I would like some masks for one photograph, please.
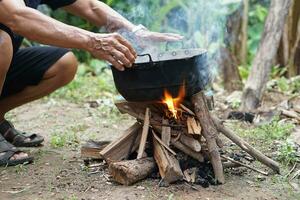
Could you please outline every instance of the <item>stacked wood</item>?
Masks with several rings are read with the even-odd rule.
[[[136,118],[137,122],[133,126],[126,130],[121,137],[104,148],[100,153],[109,165],[109,171],[116,182],[126,185],[131,185],[147,177],[157,168],[164,183],[173,183],[180,180],[186,180],[195,181],[197,175],[194,169],[190,174],[185,167],[183,173],[180,163],[182,164],[182,155],[186,156],[186,159],[196,161],[199,165],[207,163],[210,166],[212,166],[215,182],[221,184],[225,182],[222,160],[225,160],[225,167],[245,167],[267,175],[264,172],[256,169],[247,164],[236,161],[228,157],[220,156],[220,149],[224,145],[218,134],[222,133],[248,153],[262,163],[279,173],[279,164],[267,157],[244,141],[221,123],[219,119],[211,115],[207,105],[206,96],[201,92],[192,97],[190,102],[186,102],[178,108],[178,116],[172,118],[167,108],[163,103],[153,102],[139,102],[141,103],[123,101],[115,103],[117,107],[122,113],[126,113]]]

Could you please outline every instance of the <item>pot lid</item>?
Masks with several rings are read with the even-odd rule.
[[[186,59],[201,55],[206,53],[208,51],[204,49],[181,49],[179,50],[171,50],[158,53],[159,54],[153,53],[145,54],[138,56],[135,63],[137,64],[142,63],[147,63],[151,61],[156,62],[162,61],[175,60]]]

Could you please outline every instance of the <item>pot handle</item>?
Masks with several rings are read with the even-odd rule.
[[[184,42],[182,41],[176,42],[172,42],[168,41],[167,43],[166,41],[166,51],[169,51],[171,49],[169,47],[171,43],[180,43],[181,44],[181,48],[184,49]]]
[[[153,60],[150,54],[142,54],[137,56],[141,57],[148,56],[149,58],[149,62],[153,63]]]

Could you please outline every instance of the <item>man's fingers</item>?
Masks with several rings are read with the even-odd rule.
[[[121,44],[117,45],[115,47],[118,51],[122,52],[131,63],[132,64],[135,62],[136,56],[132,54],[132,52],[125,46]]]
[[[111,53],[113,56],[114,57],[119,61],[125,65],[127,67],[131,67],[133,63],[128,60],[123,53],[117,50],[113,50]]]
[[[123,45],[128,48],[132,55],[136,58],[137,56],[137,54],[133,47],[126,39],[119,35],[116,36],[116,37],[119,42]]]
[[[125,70],[124,66],[113,57],[114,56],[109,55],[104,58],[110,63],[117,69],[120,71],[124,71]]]

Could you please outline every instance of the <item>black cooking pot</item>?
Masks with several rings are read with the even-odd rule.
[[[112,66],[112,70],[115,84],[117,89],[124,98],[128,101],[154,101],[161,100],[164,95],[164,90],[168,90],[172,95],[173,97],[177,97],[181,86],[185,85],[186,96],[191,96],[194,94],[203,90],[210,80],[206,51],[201,49],[182,49],[184,50],[172,51],[168,51],[158,54],[156,57],[148,54],[144,55],[140,55],[136,62],[132,68],[128,68],[124,71],[119,71]]]

